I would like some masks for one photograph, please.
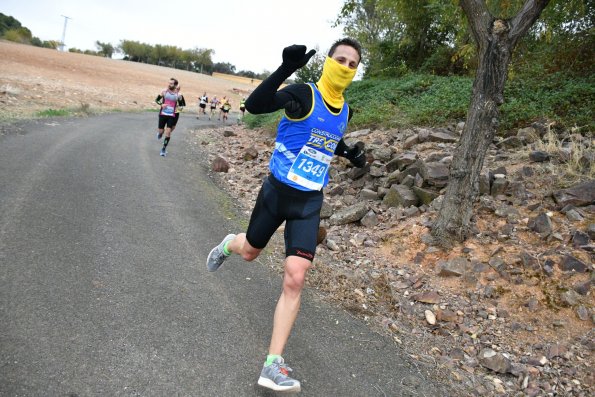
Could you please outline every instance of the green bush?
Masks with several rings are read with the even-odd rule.
[[[473,78],[463,76],[453,76],[447,77],[428,74],[407,74],[399,78],[372,78],[354,82],[344,95],[354,112],[350,125],[350,129],[373,127],[378,128],[389,128],[415,126],[440,126],[452,122],[465,120],[471,97]],[[500,131],[530,124],[533,121],[544,118],[554,120],[568,127],[578,126],[593,129],[595,126],[593,113],[595,94],[595,84],[592,76],[582,77],[568,75],[560,72],[548,75],[520,76],[510,78],[506,85],[505,94],[505,101],[501,108]],[[283,112],[265,115],[247,115],[244,120],[249,128],[265,128],[273,132]]]
[[[50,117],[63,116],[67,116],[71,113],[68,110],[64,109],[50,109],[52,108],[45,110],[37,112],[37,116],[42,117]]]

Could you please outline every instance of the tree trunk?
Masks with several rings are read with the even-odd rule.
[[[549,0],[527,0],[518,15],[511,21],[496,19],[490,14],[483,0],[461,0],[461,5],[468,19],[470,27],[478,47],[478,66],[474,82],[471,103],[469,107],[466,123],[460,140],[454,154],[450,170],[449,182],[441,209],[432,226],[432,236],[439,245],[449,247],[456,241],[463,241],[469,236],[472,229],[471,220],[473,213],[473,204],[477,196],[479,175],[482,169],[486,153],[493,140],[499,122],[499,107],[504,101],[503,95],[509,61],[513,50],[519,38],[523,36],[537,18]]]

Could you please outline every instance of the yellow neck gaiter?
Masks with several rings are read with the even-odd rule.
[[[327,55],[323,68],[322,74],[317,84],[318,88],[322,95],[324,100],[331,106],[338,109],[342,108],[344,104],[343,92],[351,83],[357,71],[356,69],[351,69],[342,65]]]

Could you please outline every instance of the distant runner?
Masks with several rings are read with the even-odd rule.
[[[210,112],[209,119],[210,121],[216,111],[216,109],[220,101],[218,100],[217,96],[214,96],[210,103]]]
[[[223,104],[227,101],[227,97],[225,96],[223,96],[223,97],[219,102],[220,107],[219,105],[220,112],[219,111],[218,121],[221,121],[223,114]]]
[[[230,109],[231,111],[231,107],[232,107],[230,102],[229,99],[225,99],[223,103],[221,108],[222,112],[223,120],[224,124],[228,119]]]
[[[269,164],[270,174],[264,181],[255,203],[246,233],[228,235],[208,254],[207,265],[208,271],[216,271],[233,252],[248,262],[256,259],[280,225],[284,222],[285,253],[283,287],[274,314],[272,335],[267,356],[258,380],[259,385],[278,391],[299,391],[301,386],[299,381],[289,376],[290,370],[282,356],[300,307],[301,295],[307,272],[311,267],[315,256],[324,188],[329,181],[329,168],[334,154],[347,158],[356,167],[364,167],[366,163],[363,142],[349,147],[342,138],[352,114],[342,95],[354,78],[361,59],[361,46],[354,40],[346,38],[335,42],[328,53],[320,79],[317,83],[293,84],[278,90],[282,83],[298,69],[305,66],[316,51],[306,52],[306,46],[294,45],[283,49],[282,65],[255,89],[246,102],[246,107],[251,114],[268,113],[284,109],[285,115],[279,123],[274,150]],[[298,356],[306,358],[315,352],[301,352]],[[312,360],[327,360],[322,353]],[[255,310],[262,309],[255,301]],[[331,377],[327,381],[341,381]],[[313,390],[311,395],[319,395]],[[333,369],[331,360],[328,364]]]
[[[165,132],[165,137],[163,147],[160,152],[161,156],[165,157],[167,153],[166,148],[170,140],[172,131],[177,121],[176,118],[176,109],[179,105],[179,100],[180,96],[177,90],[178,84],[178,80],[174,78],[171,78],[168,84],[168,88],[158,95],[155,101],[160,107],[157,139],[160,140]]]
[[[245,112],[246,108],[245,106],[246,100],[243,96],[240,101],[239,109],[241,113],[241,119],[243,119]]]
[[[206,107],[208,102],[209,102],[206,92],[202,95],[204,96],[199,97],[199,115],[196,117],[199,118],[201,111],[203,115],[206,115]]]

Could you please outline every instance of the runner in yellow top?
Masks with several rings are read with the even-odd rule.
[[[224,123],[228,120],[229,112],[231,108],[232,107],[230,102],[229,99],[225,99],[225,100],[223,103],[221,108],[223,117],[223,121]]]

